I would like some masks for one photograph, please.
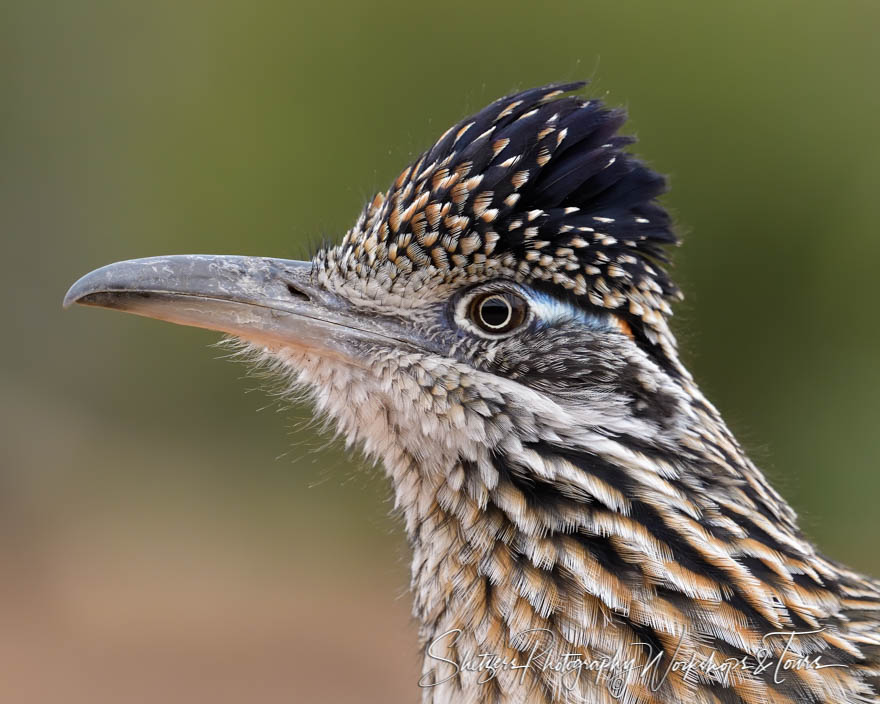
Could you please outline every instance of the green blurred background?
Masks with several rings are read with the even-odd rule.
[[[114,260],[167,253],[216,252],[303,258],[321,237],[339,237],[366,201],[452,122],[506,92],[555,80],[591,78],[590,94],[630,109],[638,153],[672,177],[671,206],[686,237],[674,270],[688,297],[675,316],[685,358],[743,443],[801,515],[804,528],[827,554],[880,576],[878,492],[880,445],[877,195],[880,169],[880,5],[875,2],[671,2],[447,3],[130,2],[7,0],[0,5],[0,212],[3,332],[0,407],[0,702],[416,702],[415,628],[410,621],[406,553],[381,474],[318,435],[304,406],[287,407],[267,397],[244,367],[221,360],[213,334],[95,310],[60,310],[61,295],[80,274]]]

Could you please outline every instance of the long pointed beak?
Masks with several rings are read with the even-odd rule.
[[[358,342],[384,340],[402,342],[387,327],[356,313],[347,302],[313,282],[311,262],[253,257],[211,255],[176,255],[122,261],[95,270],[78,280],[65,295],[64,308],[77,304],[108,308],[185,325],[220,331],[271,347],[294,347],[324,355],[339,356],[351,362],[358,362]]]

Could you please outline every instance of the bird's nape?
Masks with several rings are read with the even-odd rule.
[[[668,216],[657,200],[666,182],[625,150],[633,140],[617,135],[625,114],[570,93],[582,83],[534,89],[501,99],[454,126],[367,205],[339,245],[319,250],[311,262],[201,255],[162,257],[115,264],[85,276],[65,299],[227,332],[241,338],[310,393],[318,410],[335,419],[342,434],[384,463],[413,550],[412,592],[424,650],[422,697],[425,703],[597,702],[682,703],[872,702],[880,684],[880,585],[821,557],[798,528],[795,514],[750,461],[679,359],[668,316],[679,292],[665,270],[665,247],[678,243]]]

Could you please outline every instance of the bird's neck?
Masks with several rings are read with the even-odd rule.
[[[412,590],[424,651],[423,700],[432,704],[585,701],[612,704],[620,701],[619,681],[590,672],[572,681],[560,675],[568,653],[595,664],[621,658],[635,665],[624,673],[626,691],[637,698],[642,670],[660,652],[679,661],[736,658],[784,647],[784,641],[765,641],[768,632],[820,630],[822,634],[805,636],[803,651],[819,648],[839,663],[848,657],[835,620],[843,608],[848,577],[818,556],[797,530],[794,515],[744,455],[714,409],[684,375],[678,383],[649,391],[663,394],[663,413],[629,413],[632,403],[604,395],[592,409],[581,399],[555,399],[494,377],[469,380],[466,366],[420,368],[398,355],[367,374],[328,365],[306,367],[301,380],[323,390],[315,396],[319,408],[337,419],[342,434],[385,463],[413,551]],[[673,704],[692,701],[693,688],[682,673],[672,673],[642,698]],[[731,685],[743,701],[772,701],[767,684],[749,677]],[[848,701],[828,691],[819,701]],[[442,371],[445,383],[424,384]],[[528,662],[538,652],[541,662]]]
[[[760,650],[766,632],[818,628],[838,598],[821,586],[834,572],[798,533],[792,512],[745,457],[710,404],[695,394],[691,422],[664,436],[665,451],[648,443],[635,447],[600,432],[568,439],[549,433],[506,437],[494,447],[440,452],[398,445],[385,458],[413,551],[412,588],[424,652],[423,685],[424,702],[515,701],[515,692],[541,692],[534,701],[586,701],[616,702],[615,683],[582,677],[570,692],[558,671],[567,653],[578,653],[598,661],[623,655],[644,666],[658,653],[708,657],[714,647],[727,656]],[[666,686],[667,702],[686,701],[674,676]],[[492,669],[491,662],[524,664],[538,653],[542,665]]]

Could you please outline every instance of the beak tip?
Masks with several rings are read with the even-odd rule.
[[[128,286],[132,271],[132,265],[140,263],[136,261],[123,261],[96,269],[80,277],[67,291],[62,302],[62,308],[67,309],[76,304],[88,304],[90,298],[96,294],[107,293],[114,291],[124,291]],[[141,260],[150,262],[152,260]]]
[[[62,303],[62,308],[67,309],[71,307],[75,304],[81,303],[86,296],[95,292],[95,278],[90,274],[86,274],[74,283],[65,294]]]
[[[75,283],[67,292],[64,297],[62,303],[62,308],[66,310],[75,304],[82,297],[77,285]]]

